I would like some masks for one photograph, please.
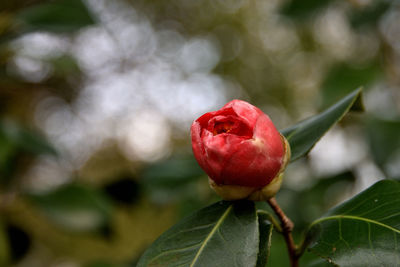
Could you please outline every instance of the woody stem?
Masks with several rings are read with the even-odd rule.
[[[266,201],[271,207],[274,211],[278,218],[281,224],[282,233],[284,237],[288,251],[289,256],[291,264],[291,267],[298,267],[299,254],[297,252],[297,247],[293,240],[292,233],[294,226],[293,222],[290,220],[282,210],[276,200],[275,197],[273,197]]]

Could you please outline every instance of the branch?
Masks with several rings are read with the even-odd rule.
[[[269,221],[271,222],[274,227],[278,232],[282,233],[282,229],[280,224],[269,212],[262,210],[257,210],[257,214],[263,214],[267,216]]]
[[[272,208],[279,219],[281,223],[282,233],[284,237],[287,247],[290,259],[291,265],[293,267],[298,267],[299,265],[298,263],[299,255],[297,252],[297,248],[296,244],[295,244],[292,236],[292,232],[294,225],[292,221],[287,217],[280,207],[275,198],[276,197],[273,197],[266,201],[271,207]]]

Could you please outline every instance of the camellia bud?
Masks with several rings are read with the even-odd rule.
[[[208,174],[210,186],[214,189],[216,193],[226,200],[250,199],[256,201],[266,200],[274,196],[279,189],[282,181],[283,172],[290,158],[290,148],[286,139],[277,130],[268,116],[256,107],[244,101],[238,100],[233,100],[217,111],[206,113],[192,123],[191,129],[192,147],[196,159],[204,171]]]

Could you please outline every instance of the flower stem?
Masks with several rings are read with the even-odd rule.
[[[296,244],[295,244],[292,236],[292,232],[294,225],[292,221],[287,217],[280,207],[275,198],[276,197],[273,197],[266,201],[271,207],[272,208],[279,219],[281,223],[282,234],[283,234],[286,244],[291,264],[291,267],[298,267],[299,265],[298,263],[299,255],[297,252],[297,248]]]

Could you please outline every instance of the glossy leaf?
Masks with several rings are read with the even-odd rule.
[[[269,254],[270,253],[271,241],[273,226],[269,220],[269,218],[266,214],[262,213],[258,213],[259,231],[260,240],[259,245],[259,249],[256,267],[266,267],[267,265]]]
[[[69,184],[50,192],[39,194],[34,194],[30,196],[34,204],[53,222],[66,229],[76,231],[94,231],[103,229],[108,225],[112,212],[112,207],[108,199],[101,193],[93,189],[81,185]]]
[[[349,200],[331,210],[323,217],[312,223],[307,234],[307,238],[310,242],[310,249],[318,255],[339,266],[400,266],[400,181],[384,180],[375,184],[368,189]]]
[[[284,136],[286,137],[290,144],[292,156],[291,157],[291,162],[307,154],[321,137],[347,113],[353,106],[360,110],[362,89],[361,88],[354,91],[323,112],[317,115],[304,120],[292,126],[281,131]]]
[[[327,262],[328,261],[321,259],[317,259],[319,260],[315,260],[308,263],[307,264],[306,266],[309,267],[331,267],[336,266],[331,263]]]
[[[259,245],[259,231],[257,217],[253,202],[245,201],[229,202],[221,201],[196,212],[183,220],[171,228],[155,241],[139,260],[138,267],[165,266],[173,267],[174,266],[206,266],[210,267],[229,266],[255,266],[257,261],[257,257]]]
[[[26,31],[37,31],[35,30],[58,32],[68,32],[77,30],[85,26],[93,24],[94,20],[82,0],[59,0],[33,6],[24,10],[17,15],[17,17],[20,22],[20,26]]]

